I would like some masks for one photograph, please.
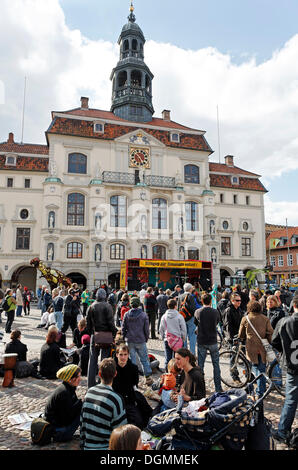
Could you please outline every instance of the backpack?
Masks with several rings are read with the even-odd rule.
[[[51,443],[52,438],[54,434],[54,429],[52,425],[42,417],[41,416],[39,417],[34,419],[31,423],[31,439],[32,443],[41,446],[46,445]]]
[[[122,305],[120,314],[121,318],[121,321],[123,321],[124,316],[126,312],[130,310],[130,306],[126,305],[128,306],[123,306]]]
[[[8,298],[10,297],[6,297],[2,300],[1,304],[1,308],[2,310],[8,312],[10,308],[12,306],[8,304]]]
[[[193,316],[189,311],[186,306],[186,303],[188,296],[187,294],[182,302],[181,307],[179,311],[179,312],[183,317],[185,321],[186,322],[190,320]]]

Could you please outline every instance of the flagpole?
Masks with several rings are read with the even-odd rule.
[[[288,261],[289,269],[290,281],[290,285],[291,283],[291,273],[292,273],[290,261],[290,250],[289,243],[288,230],[287,217],[286,219],[286,228],[287,236],[288,252]]]

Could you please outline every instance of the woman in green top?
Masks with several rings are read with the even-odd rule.
[[[13,294],[13,290],[9,289],[7,289],[5,295],[9,308],[10,309],[6,310],[7,320],[5,328],[6,333],[11,333],[11,327],[14,320],[16,305],[17,301],[16,300],[12,295]]]
[[[81,299],[83,307],[83,315],[85,318],[87,309],[91,302],[90,301],[90,293],[88,289],[85,289],[81,295]]]

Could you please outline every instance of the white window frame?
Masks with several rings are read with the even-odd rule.
[[[278,265],[279,267],[283,267],[284,266],[284,262],[283,255],[278,255]]]
[[[271,266],[276,267],[276,257],[274,256],[270,256],[270,265],[273,265]]]
[[[171,132],[170,135],[170,141],[176,143],[180,143],[180,133],[176,132]],[[176,136],[176,134],[178,138],[176,141],[173,137],[174,135]]]
[[[94,133],[96,133],[103,134],[105,130],[105,123],[101,121],[98,121],[94,122],[94,127],[93,125]],[[102,130],[97,130],[96,127],[97,125],[101,125],[102,126]]]
[[[289,266],[293,266],[293,256],[292,254],[288,254],[287,257],[287,265]]]
[[[235,175],[232,175],[231,177],[231,181],[232,185],[239,185],[239,177]],[[233,181],[234,177],[236,180],[237,181]]]
[[[16,166],[16,164],[17,156],[15,155],[6,155],[6,159],[5,164],[7,166]],[[8,163],[8,159],[13,159],[13,163]]]

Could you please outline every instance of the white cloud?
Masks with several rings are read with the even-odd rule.
[[[298,201],[291,202],[285,201],[275,202],[271,201],[269,195],[265,195],[265,219],[267,223],[286,225],[286,218],[287,220],[288,226],[298,226]]]
[[[198,50],[185,50],[174,45],[147,41],[145,49],[145,59],[155,76],[153,83],[153,101],[157,117],[163,109],[171,109],[173,120],[207,131],[206,137],[212,148],[217,151],[217,133],[216,108],[219,107],[221,147],[221,161],[226,154],[234,154],[236,165],[265,176],[268,182],[286,172],[298,170],[298,134],[297,130],[298,114],[298,34],[272,55],[271,59],[257,65],[253,57],[244,59],[243,64],[234,64],[230,55],[211,47]],[[64,14],[57,0],[1,0],[0,33],[0,42],[6,46],[0,48],[0,141],[6,140],[9,131],[15,132],[16,139],[20,139],[24,78],[27,77],[27,93],[25,123],[25,141],[44,142],[44,131],[49,127],[52,110],[65,110],[79,106],[79,96],[86,95],[90,97],[90,106],[110,110],[111,98],[110,72],[119,59],[119,50],[116,42],[120,31],[115,31],[115,44],[100,40],[94,42],[83,36],[79,30],[72,30],[66,25]],[[275,220],[278,212],[282,218],[282,205],[295,208],[295,203],[284,202],[273,212]],[[218,161],[218,156],[216,152],[212,159]],[[273,206],[272,202],[268,207],[268,214]],[[1,105],[1,98],[5,99],[5,103]],[[150,31],[146,31],[146,36],[150,36]]]

